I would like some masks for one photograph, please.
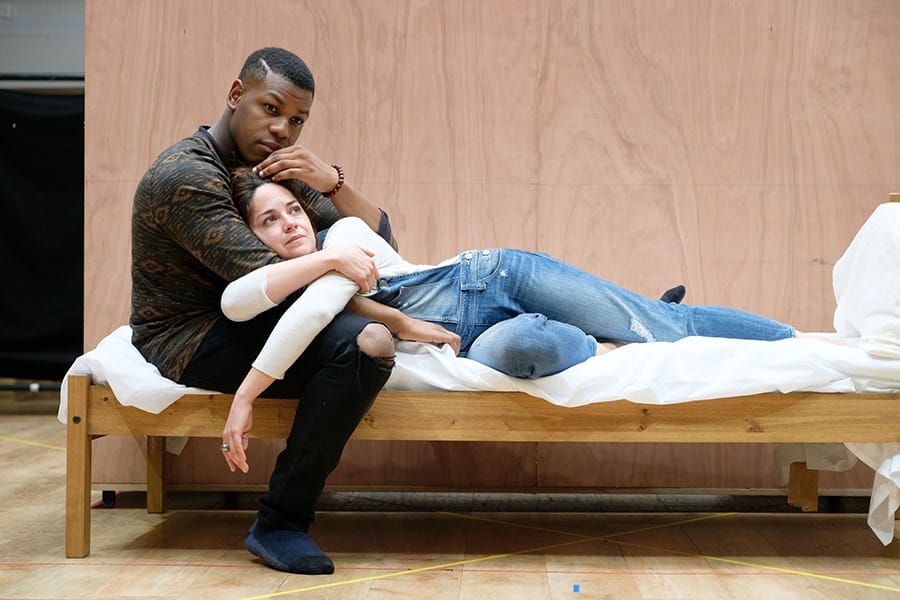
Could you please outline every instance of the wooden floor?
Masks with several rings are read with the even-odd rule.
[[[187,504],[161,515],[149,515],[135,502],[120,502],[115,509],[93,509],[92,554],[86,559],[63,558],[65,430],[52,415],[0,410],[0,598],[352,598],[356,599],[393,598],[464,599],[505,598],[705,598],[885,598],[900,593],[900,553],[893,545],[885,549],[868,529],[864,514],[803,514],[787,512],[651,512],[621,508],[621,512],[549,512],[547,505],[525,512],[507,510],[502,502],[461,510],[457,503],[417,511],[379,510],[348,503],[340,510],[321,511],[312,534],[333,559],[338,567],[333,576],[306,577],[281,573],[263,566],[243,548],[243,537],[255,514],[244,506],[198,510]]]

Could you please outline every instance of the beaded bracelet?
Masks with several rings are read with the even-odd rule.
[[[322,195],[329,198],[335,195],[342,187],[344,183],[344,173],[342,167],[336,164],[331,165],[337,172],[338,176],[338,180],[334,188],[327,192],[323,192]]]

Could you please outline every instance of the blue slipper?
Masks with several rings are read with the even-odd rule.
[[[265,531],[256,520],[251,528],[245,540],[245,546],[253,554],[260,558],[269,566],[277,570],[307,575],[330,574],[334,573],[334,565],[330,558],[320,550],[309,536],[305,532],[288,530],[279,530]]]

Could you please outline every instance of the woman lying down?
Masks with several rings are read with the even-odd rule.
[[[311,282],[281,317],[234,397],[223,437],[233,450],[225,455],[230,468],[247,472],[245,451],[252,422],[252,402],[276,379],[280,379],[320,331],[356,297],[366,296],[375,302],[354,301],[353,309],[384,323],[395,333],[403,329],[404,319],[432,323],[433,331],[402,338],[449,343],[457,353],[513,375],[534,377],[553,374],[625,342],[676,341],[690,335],[771,341],[806,336],[788,325],[734,308],[715,306],[691,306],[646,298],[545,254],[509,249],[468,250],[435,266],[410,264],[360,219],[351,217],[338,221],[327,232],[321,248],[331,256],[341,254],[346,262],[356,260],[362,265],[374,259],[378,279],[357,277],[357,281],[333,270]],[[311,222],[288,183],[262,179],[249,169],[238,169],[233,173],[232,194],[237,209],[260,240],[285,260],[320,252]],[[271,274],[269,264],[229,284],[222,297],[222,310],[230,320],[246,321],[284,301],[303,285]]]

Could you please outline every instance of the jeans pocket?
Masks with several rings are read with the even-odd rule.
[[[437,282],[416,285],[405,285],[398,288],[391,305],[407,315],[420,320],[451,324],[459,324],[460,298],[459,286],[456,280]]]
[[[457,264],[446,268],[440,268],[386,279],[381,282],[379,291],[372,296],[373,300],[392,307],[411,317],[426,321],[448,324],[458,324],[460,319],[460,289]]]

